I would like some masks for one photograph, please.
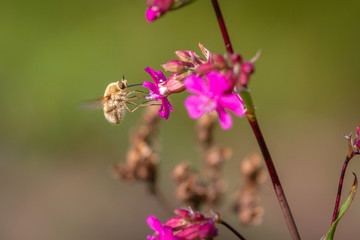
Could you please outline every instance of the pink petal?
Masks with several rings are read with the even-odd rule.
[[[222,107],[218,107],[217,110],[219,117],[219,122],[221,127],[225,130],[227,130],[231,128],[232,126],[232,118],[230,114],[225,111]]]
[[[229,82],[227,80],[221,73],[214,71],[213,71],[206,74],[206,78],[208,79],[209,85],[209,91],[215,95],[220,95],[228,90],[229,90],[230,86]]]
[[[186,98],[184,103],[190,117],[194,119],[196,119],[202,116],[204,112],[202,108],[200,107],[202,103],[200,97],[194,95],[190,95],[190,96]]]
[[[142,86],[145,87],[150,88],[148,89],[152,92],[160,95],[160,94],[159,90],[157,86],[151,82],[147,81],[145,81]]]
[[[159,115],[167,120],[169,117],[171,111],[173,111],[173,107],[172,106],[167,98],[162,98],[162,103],[161,107],[159,111]]]
[[[212,237],[216,235],[217,235],[218,230],[215,226],[213,221],[209,220],[199,228],[199,235],[201,239],[211,238]]]
[[[239,117],[243,117],[245,114],[245,107],[243,102],[241,98],[236,94],[230,94],[226,95],[222,95],[219,100],[220,104],[225,108],[229,109],[234,112],[234,114],[238,116]]]
[[[149,22],[151,22],[158,18],[161,14],[161,12],[160,8],[155,6],[152,6],[148,8],[145,15],[146,15],[146,20]]]
[[[150,75],[153,79],[153,80],[157,86],[159,83],[159,81],[157,77],[157,72],[154,70],[148,67],[144,69],[146,70],[145,71],[150,74]]]
[[[162,230],[161,222],[155,217],[153,216],[149,216],[146,220],[147,223],[150,227],[151,228],[155,231],[158,232]]]
[[[199,229],[201,225],[199,224],[194,224],[184,228],[177,233],[176,232],[176,236],[180,238],[181,239],[199,239]]]
[[[186,88],[189,92],[196,93],[200,95],[205,93],[208,92],[208,87],[205,82],[203,78],[194,74],[189,75],[184,81],[184,84]]]
[[[158,240],[158,238],[157,238],[152,235],[147,235],[147,240]]]
[[[173,232],[171,228],[169,227],[163,227],[163,230],[161,235],[160,236],[160,240],[178,240],[178,238],[173,235]]]

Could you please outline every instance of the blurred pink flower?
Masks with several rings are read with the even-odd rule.
[[[148,216],[147,221],[148,225],[156,232],[152,235],[148,235],[146,239],[151,240],[210,240],[217,236],[218,230],[215,226],[214,220],[210,218],[205,217],[202,213],[190,211],[182,209],[176,209],[175,212],[177,216],[173,217],[168,220],[163,224],[154,216]]]
[[[143,83],[143,87],[145,87],[149,88],[150,93],[147,97],[147,99],[161,100],[162,102],[161,107],[159,111],[159,115],[167,120],[169,117],[171,111],[173,111],[173,107],[172,106],[167,98],[168,94],[167,93],[165,83],[166,85],[167,80],[163,73],[160,71],[155,71],[148,67],[144,70],[153,78],[154,83],[146,81]]]
[[[171,228],[166,226],[162,226],[161,222],[155,217],[153,216],[149,216],[146,221],[147,221],[147,224],[156,232],[152,235],[149,235],[147,236],[147,240],[179,240],[179,238],[175,237]]]
[[[195,94],[189,96],[185,101],[185,106],[187,109],[189,116],[194,119],[201,117],[206,112],[218,111],[220,126],[224,129],[230,129],[232,126],[232,116],[224,109],[229,109],[236,115],[239,117],[243,117],[246,111],[242,100],[237,94],[233,93],[231,84],[229,82],[221,73],[215,71],[211,71],[203,77],[193,74],[186,78],[184,82],[185,87],[190,92]]]
[[[151,22],[155,20],[165,13],[170,9],[173,4],[174,1],[172,0],[148,0],[147,2],[148,8],[145,15],[148,22]]]

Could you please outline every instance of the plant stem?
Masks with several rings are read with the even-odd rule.
[[[337,218],[340,201],[342,190],[345,173],[349,162],[353,157],[355,154],[353,150],[351,150],[346,157],[343,165],[340,177],[338,188],[337,197],[336,195],[336,200],[334,208],[333,216],[332,218],[331,225],[334,223]]]
[[[242,240],[247,240],[238,232],[230,225],[226,222],[224,220],[220,219],[219,223],[225,226],[226,227],[235,234],[238,238]]]
[[[282,211],[290,233],[292,239],[297,240],[301,238],[298,231],[293,217],[290,208],[288,204],[274,165],[262,134],[259,127],[255,114],[248,114],[248,120],[252,128],[258,142],[259,146],[261,150],[270,176]],[[220,8],[217,0],[212,0],[212,2],[218,21],[220,28],[224,41],[226,49],[230,59],[232,54],[234,53],[230,40]]]
[[[219,5],[217,0],[212,0],[212,3],[217,17],[220,28],[225,45],[228,55],[229,59],[231,59],[231,55],[234,53],[230,39],[226,28],[225,23],[222,16]]]
[[[264,139],[256,118],[254,115],[250,118],[248,118],[250,124],[257,140],[263,156],[270,176],[280,205],[282,211],[290,233],[292,239],[301,239],[298,231],[293,217],[284,192],[282,187],[273,162],[271,156]]]

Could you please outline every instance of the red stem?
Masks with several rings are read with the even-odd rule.
[[[225,23],[223,19],[221,11],[219,6],[217,0],[212,0],[212,3],[217,17],[220,28],[225,45],[228,55],[229,59],[231,59],[231,55],[234,53],[230,39],[226,28]]]
[[[293,217],[289,206],[284,192],[282,187],[275,167],[261,131],[255,116],[254,115],[252,119],[248,119],[253,131],[263,155],[267,168],[273,184],[275,191],[277,197],[282,211],[290,233],[292,239],[300,239],[300,236],[296,226],[295,221]]]
[[[238,232],[229,224],[223,220],[221,218],[220,223],[220,224],[224,225],[226,227],[232,232],[241,240],[247,240]]]
[[[350,151],[348,155],[347,155],[343,165],[339,182],[338,190],[335,203],[333,215],[331,223],[331,226],[337,218],[340,201],[342,190],[345,173],[349,162],[353,157],[355,153],[353,152],[355,151]]]
[[[262,134],[261,132],[255,115],[253,115],[248,117],[249,122],[256,137],[259,146],[261,150],[270,176],[282,211],[290,233],[292,240],[300,240],[300,236],[298,231],[293,217],[290,208],[288,204],[274,165]],[[226,49],[230,59],[232,54],[234,53],[232,47],[222,14],[219,7],[217,0],[212,0],[213,5],[224,41]]]

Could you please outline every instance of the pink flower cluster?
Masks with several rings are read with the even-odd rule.
[[[195,212],[182,209],[178,209],[174,211],[177,216],[170,219],[163,224],[154,216],[148,216],[147,221],[148,225],[156,232],[152,235],[148,235],[146,239],[150,240],[210,240],[214,238],[217,234],[218,230],[215,226],[214,221],[210,218],[206,218],[203,214],[199,212]]]
[[[230,129],[232,126],[232,118],[229,112],[233,112],[237,117],[244,117],[247,111],[241,97],[234,91],[236,85],[238,90],[247,86],[251,75],[254,71],[254,63],[260,55],[258,54],[251,60],[247,62],[243,62],[241,55],[235,53],[231,57],[231,64],[229,64],[224,56],[219,54],[213,54],[202,45],[198,44],[205,58],[201,58],[198,54],[192,51],[175,51],[179,59],[172,60],[162,65],[165,71],[172,73],[168,80],[161,71],[157,72],[149,68],[144,69],[151,75],[155,83],[145,82],[142,86],[150,88],[150,93],[147,99],[162,100],[162,106],[158,114],[168,120],[170,113],[173,109],[167,98],[171,93],[178,93],[186,90],[192,93],[185,101],[185,106],[190,117],[196,119],[202,116],[204,113],[216,111],[218,113],[220,125],[223,129]]]

